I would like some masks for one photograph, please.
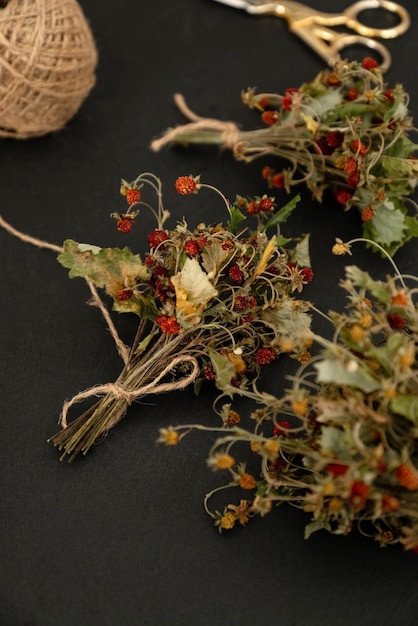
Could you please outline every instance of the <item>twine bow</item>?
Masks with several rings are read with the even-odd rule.
[[[73,405],[91,397],[98,397],[110,395],[119,400],[125,402],[128,406],[141,397],[148,395],[184,389],[194,381],[200,370],[198,363],[195,357],[188,355],[179,355],[172,360],[151,382],[135,389],[127,389],[117,383],[108,383],[101,385],[94,386],[88,389],[78,393],[69,400],[64,403],[59,422],[63,429],[67,428],[68,424],[68,412]],[[162,379],[180,363],[188,363],[192,365],[192,371],[187,375],[174,382],[169,382],[158,384]],[[110,423],[106,426],[109,429],[114,425]]]

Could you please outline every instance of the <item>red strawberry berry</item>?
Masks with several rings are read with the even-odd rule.
[[[396,474],[398,483],[410,491],[418,491],[418,474],[415,468],[404,462],[399,465],[396,470]]]
[[[159,316],[155,319],[156,323],[160,326],[162,333],[166,334],[177,335],[181,330],[181,326],[177,321],[176,317],[169,316],[164,314]]]
[[[272,126],[276,123],[278,119],[278,115],[276,111],[264,111],[261,116],[262,121],[267,125]]]
[[[361,217],[364,222],[370,221],[374,216],[374,212],[372,208],[370,207],[366,207],[362,212]]]
[[[359,95],[359,93],[357,89],[356,88],[352,88],[348,90],[347,91],[345,95],[346,95],[346,99],[352,101],[357,99]]]
[[[387,315],[387,319],[390,327],[394,330],[402,329],[405,325],[405,319],[400,315],[396,313],[390,313]]]
[[[344,138],[344,134],[338,131],[331,131],[327,133],[326,140],[327,144],[332,147],[339,147],[343,142]]]
[[[129,205],[133,205],[139,202],[141,197],[141,192],[137,189],[128,189],[126,193],[126,199]]]
[[[264,166],[262,170],[262,177],[267,180],[268,180],[272,177],[273,173],[274,170],[269,166]]]
[[[384,494],[382,498],[382,510],[385,512],[389,513],[398,510],[400,507],[400,501],[396,497],[388,495],[389,494]]]
[[[341,80],[336,73],[330,73],[327,79],[327,84],[332,87],[337,87],[341,85]]]
[[[282,99],[281,105],[282,109],[286,111],[290,111],[292,109],[293,101],[291,96],[284,96]]]
[[[279,188],[284,188],[285,186],[284,175],[281,173],[279,173],[274,175],[271,179],[271,183],[274,187]]]
[[[215,379],[215,373],[212,365],[210,364],[208,364],[204,366],[203,371],[203,375],[205,379],[210,381]]]
[[[266,212],[271,211],[274,205],[273,199],[269,197],[265,196],[260,200],[259,205],[260,212],[261,211]]]
[[[343,205],[343,206],[347,204],[351,199],[353,195],[352,193],[343,189],[342,189],[337,192],[336,197],[337,200],[339,204]]]
[[[370,487],[362,481],[356,481],[351,485],[350,501],[355,509],[360,510],[364,505],[366,501],[370,491]]]
[[[276,474],[280,472],[286,468],[288,464],[287,463],[284,459],[280,458],[279,458],[269,465],[267,470],[269,474]]]
[[[357,152],[361,155],[363,156],[367,154],[367,150],[365,146],[361,141],[357,140],[353,140],[351,143],[351,147],[357,154]]]
[[[291,428],[291,424],[287,421],[283,420],[277,423],[274,427],[273,432],[275,436],[285,436],[290,434],[289,432],[292,427]]]
[[[349,174],[354,172],[357,168],[357,160],[351,157],[349,157],[345,159],[344,164],[344,172]]]
[[[117,295],[117,299],[122,301],[130,299],[133,295],[133,291],[132,290],[127,288],[123,288],[123,289],[118,290]]]
[[[254,215],[260,212],[260,206],[259,202],[254,201],[247,203],[246,209],[247,213],[251,215]]]
[[[379,64],[378,63],[376,60],[371,57],[365,57],[362,62],[362,64],[361,64],[364,69],[371,70],[377,68]]]
[[[393,89],[389,89],[384,91],[383,96],[390,102],[394,102],[395,99]]]
[[[360,181],[360,174],[358,170],[357,170],[349,174],[347,181],[350,187],[356,188],[358,185]]]
[[[154,268],[157,263],[156,259],[152,256],[149,253],[145,258],[144,262],[145,264],[148,268]]]
[[[127,233],[131,231],[133,226],[133,218],[131,217],[126,216],[122,216],[118,218],[117,223],[117,230],[120,232]]]
[[[257,106],[261,109],[265,109],[269,106],[270,102],[268,97],[261,97],[257,102]]]
[[[341,463],[330,463],[326,465],[325,469],[327,473],[335,478],[341,477],[345,475],[347,472],[349,468],[349,466],[345,464]]]
[[[182,176],[177,178],[175,182],[175,188],[178,193],[182,195],[189,195],[198,191],[199,185],[198,186],[199,181],[199,177],[186,176]]]
[[[335,150],[333,146],[328,144],[326,138],[324,137],[319,137],[316,141],[314,145],[314,148],[325,156],[332,155]]]
[[[192,257],[198,255],[200,251],[200,247],[197,241],[192,240],[188,240],[184,245],[184,249],[185,253]]]
[[[197,241],[200,248],[210,245],[210,242],[205,235],[200,235]]]
[[[150,233],[148,237],[148,241],[150,248],[155,248],[168,239],[168,236],[166,232],[162,230],[155,229]]]
[[[258,365],[266,365],[270,363],[276,359],[276,353],[272,348],[264,347],[258,349],[255,354],[255,360]]]
[[[308,283],[312,281],[314,277],[314,274],[311,268],[307,267],[305,267],[300,270],[301,277],[302,276],[303,277],[303,281],[306,283]]]
[[[240,282],[243,280],[244,276],[243,272],[240,269],[237,265],[232,265],[230,268],[228,273],[230,278],[235,282]]]
[[[230,239],[228,239],[224,241],[221,246],[223,250],[233,250],[235,246],[234,242]]]
[[[248,305],[247,298],[243,296],[238,296],[235,298],[234,305],[234,310],[242,310],[246,308],[247,308]]]

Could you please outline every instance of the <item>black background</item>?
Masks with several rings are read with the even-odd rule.
[[[375,541],[355,533],[343,538],[317,532],[307,542],[302,538],[307,515],[291,508],[280,508],[244,528],[220,536],[202,509],[202,497],[218,480],[205,465],[212,438],[201,434],[187,437],[179,447],[168,449],[156,443],[159,427],[179,422],[213,423],[209,388],[197,399],[191,390],[149,399],[131,408],[127,417],[85,458],[70,465],[59,462],[57,450],[45,441],[57,430],[57,419],[64,399],[91,385],[113,380],[122,366],[98,311],[86,305],[89,294],[83,280],[70,281],[50,251],[41,251],[0,231],[1,324],[0,329],[0,626],[21,626],[248,625],[252,624],[364,626],[411,626],[417,623],[416,580],[418,557],[399,548],[381,549]],[[259,124],[258,116],[241,105],[240,91],[250,86],[279,93],[314,77],[325,64],[287,30],[286,22],[270,17],[254,17],[208,0],[81,1],[94,34],[99,54],[96,86],[75,118],[59,133],[29,141],[0,141],[0,211],[15,227],[59,245],[66,237],[99,245],[128,245],[140,253],[153,221],[146,216],[129,236],[117,233],[109,212],[125,208],[119,193],[120,177],[130,180],[142,171],[152,171],[163,180],[166,204],[174,222],[185,214],[190,222],[223,218],[218,200],[207,191],[194,198],[178,198],[172,187],[177,175],[200,173],[204,181],[219,187],[228,196],[265,193],[259,163],[245,165],[235,162],[229,152],[171,149],[155,154],[149,150],[150,141],[165,129],[183,121],[171,98],[176,91],[184,94],[191,108],[201,115],[234,120],[249,128]],[[328,199],[321,207],[304,194],[302,203],[284,230],[288,236],[310,231],[314,280],[306,294],[322,309],[338,308],[345,301],[337,285],[347,259],[332,256],[330,250],[336,236],[346,239],[360,233],[359,215],[344,212]],[[413,0],[402,0],[413,20],[408,34],[388,43],[394,62],[386,77],[390,85],[400,81],[411,95],[411,110],[418,115],[417,34],[418,7]],[[358,246],[350,260],[379,276],[390,269],[380,257]],[[415,240],[396,255],[396,261],[403,272],[417,272]],[[279,391],[287,367],[281,364],[269,369],[266,384]],[[310,1],[317,10],[342,11],[349,3],[341,0]],[[126,340],[133,331],[133,319],[115,318]]]

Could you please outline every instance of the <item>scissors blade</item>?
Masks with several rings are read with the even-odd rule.
[[[213,0],[215,1],[228,6],[235,8],[242,9],[246,11],[251,14],[256,14],[271,13],[280,15],[282,12],[282,7],[281,3],[276,0]]]
[[[242,9],[246,10],[248,6],[248,2],[245,0],[213,0],[215,1],[225,5],[230,6],[234,8]]]

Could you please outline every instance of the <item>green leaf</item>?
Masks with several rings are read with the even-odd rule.
[[[70,270],[69,274],[70,278],[81,277],[91,280],[95,285],[106,290],[109,295],[115,298],[118,291],[123,288],[131,288],[140,280],[149,280],[149,272],[139,255],[133,254],[127,246],[123,249],[115,248],[93,248],[85,244],[80,245],[72,240],[66,240],[64,244],[63,252],[58,257],[58,261],[66,268]]]
[[[384,368],[386,372],[393,372],[393,364],[400,350],[407,342],[407,338],[405,334],[401,333],[394,333],[389,336],[385,344],[381,346],[373,346],[365,351],[365,356],[378,362]]]
[[[406,231],[404,239],[404,240],[408,240],[412,238],[413,237],[418,237],[418,219],[414,217],[408,216],[405,217]]]
[[[222,355],[214,350],[209,349],[208,352],[215,374],[215,381],[216,387],[228,395],[232,397],[236,391],[231,385],[231,381],[235,375],[235,368],[233,364],[226,355]]]
[[[304,533],[304,538],[308,540],[313,533],[323,529],[328,530],[328,526],[325,520],[326,519],[319,519],[315,520],[306,525]]]
[[[369,104],[363,103],[354,102],[346,103],[340,106],[336,106],[335,108],[331,107],[328,113],[324,116],[324,120],[328,122],[335,121],[339,119],[344,120],[347,118],[351,118],[359,116],[365,118],[367,114],[373,115],[375,111],[375,107]]]
[[[378,210],[370,222],[365,222],[365,231],[370,230],[373,234],[372,239],[384,246],[403,241],[406,228],[404,215],[400,210],[395,208],[394,203],[388,200],[384,204],[380,205]]]
[[[310,109],[314,110],[317,114],[320,117],[324,116],[328,117],[326,113],[334,111],[337,106],[342,102],[342,96],[340,90],[336,89],[329,89],[317,97],[312,99],[309,103]]]
[[[418,164],[416,161],[399,157],[383,155],[380,160],[380,164],[384,169],[387,175],[396,178],[400,178],[407,177],[416,176],[418,169]]]
[[[143,319],[147,319],[154,321],[159,313],[154,300],[152,297],[147,297],[140,295],[133,295],[131,298],[124,300],[115,299],[112,307],[114,311],[121,313],[134,313]]]
[[[285,246],[292,241],[292,238],[287,238],[282,235],[279,235],[276,240],[276,244],[279,249],[279,247],[283,247]]]
[[[283,207],[279,211],[275,212],[273,216],[267,221],[263,228],[264,231],[266,231],[270,228],[277,225],[285,222],[291,214],[299,202],[301,197],[299,193],[293,198]]]
[[[352,460],[353,456],[352,447],[352,438],[349,430],[345,430],[331,426],[322,426],[321,433],[319,439],[321,452],[332,453],[333,455],[341,460]]]
[[[205,380],[204,377],[197,377],[194,382],[193,389],[194,387],[194,393],[196,397],[198,397],[200,393],[204,380]]]
[[[301,267],[310,267],[311,265],[309,250],[309,235],[305,235],[299,243],[297,243],[294,249],[292,259],[295,262]]]
[[[413,154],[418,148],[418,144],[413,143],[406,135],[402,135],[387,149],[387,153],[389,156],[393,156],[401,158],[407,158]]]
[[[353,369],[345,366],[339,361],[335,359],[326,359],[314,365],[318,373],[317,376],[318,381],[322,383],[332,383],[339,385],[347,386],[356,388],[368,393],[375,391],[381,387],[381,383],[371,375],[370,371],[361,365],[353,358],[349,365],[352,364]]]
[[[358,287],[364,288],[380,301],[386,302],[390,294],[390,290],[388,285],[382,282],[373,279],[368,272],[362,270],[356,266],[346,266],[345,271],[346,277],[353,282],[354,285]]]
[[[241,223],[245,221],[246,217],[236,206],[232,205],[230,208],[230,214],[231,218],[227,225],[227,229],[232,233],[236,234],[238,228]]]
[[[288,298],[278,301],[272,306],[265,309],[260,312],[260,318],[267,323],[271,324],[277,332],[281,334],[299,338],[308,336],[311,322],[311,316],[305,312],[309,305],[295,307],[295,302]]]
[[[418,397],[415,395],[402,395],[393,399],[390,403],[390,407],[393,412],[406,418],[410,420],[415,424],[418,424]]]
[[[221,242],[213,240],[210,246],[206,246],[201,250],[202,264],[207,274],[212,274],[214,277],[217,276],[219,271],[224,265],[229,256],[231,256],[231,251],[223,249]]]
[[[138,345],[135,351],[135,354],[139,356],[145,352],[149,345],[155,337],[155,333],[149,333]]]

